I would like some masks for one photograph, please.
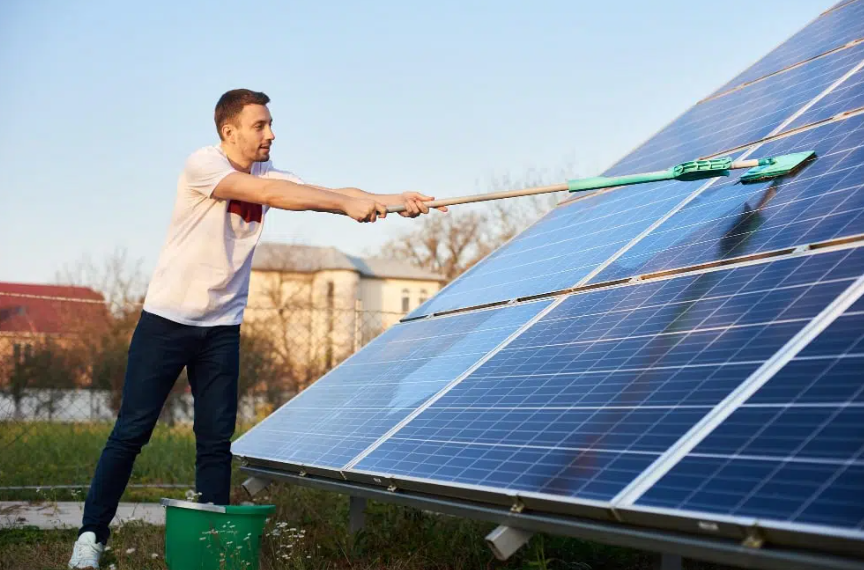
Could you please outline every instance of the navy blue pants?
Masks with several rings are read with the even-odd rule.
[[[87,495],[80,533],[94,531],[99,542],[106,543],[109,536],[109,524],[115,515],[120,498],[128,483],[136,457],[148,441],[171,389],[185,366],[194,400],[194,431],[196,438],[196,491],[200,493],[199,502],[229,505],[231,465],[230,441],[235,429],[238,391],[240,326],[197,327],[180,324],[143,311],[131,341],[122,395],[121,407],[113,429],[103,450]]]

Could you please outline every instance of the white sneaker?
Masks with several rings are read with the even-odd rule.
[[[98,569],[101,556],[104,550],[104,545],[97,542],[95,533],[91,532],[83,532],[75,543],[72,556],[68,564],[68,568],[73,569],[78,569],[91,568]]]

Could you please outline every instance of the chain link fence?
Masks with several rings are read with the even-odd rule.
[[[0,499],[19,498],[52,489],[79,489],[84,494],[119,408],[129,343],[141,310],[140,303],[111,304],[91,289],[69,288],[70,297],[0,292]],[[359,301],[346,309],[325,296],[323,303],[300,303],[294,296],[276,303],[249,304],[241,331],[241,350],[237,436],[251,427],[403,317],[403,313],[364,310]],[[145,486],[191,488],[194,472],[193,400],[184,370],[180,376],[163,409],[157,430],[137,461],[130,488]]]

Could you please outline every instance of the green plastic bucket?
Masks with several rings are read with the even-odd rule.
[[[170,570],[258,570],[260,542],[267,517],[275,511],[275,505],[221,506],[170,499],[162,499],[161,503],[166,509],[165,561]]]

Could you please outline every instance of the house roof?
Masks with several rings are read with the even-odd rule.
[[[79,331],[92,321],[106,319],[107,312],[103,296],[90,288],[73,286],[32,284],[0,282],[0,332],[55,333],[68,333]]]
[[[269,271],[292,271],[304,273],[311,273],[328,270],[344,270],[355,271],[364,277],[422,280],[442,282],[447,281],[442,275],[418,268],[405,262],[377,257],[363,258],[347,254],[334,247],[326,247],[273,243],[261,243],[256,249],[252,263],[252,270]]]

